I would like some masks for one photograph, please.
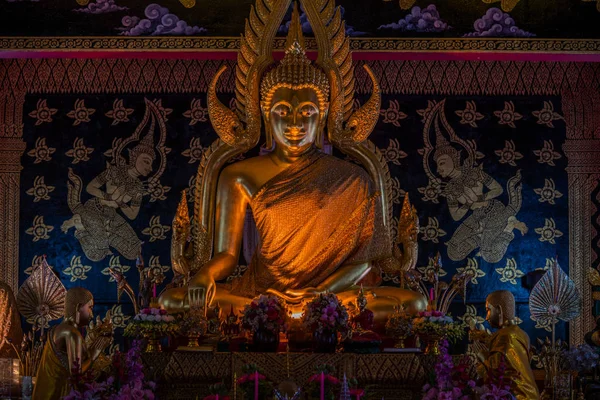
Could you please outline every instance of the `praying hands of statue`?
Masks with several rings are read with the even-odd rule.
[[[471,347],[473,352],[476,356],[479,362],[481,362],[481,363],[485,362],[488,357],[489,353],[487,346],[483,343],[479,341],[474,341],[471,345]]]
[[[95,322],[91,320],[85,340],[91,360],[95,360],[113,341],[112,332],[113,332],[112,319],[110,312],[108,312],[102,321],[98,315]]]

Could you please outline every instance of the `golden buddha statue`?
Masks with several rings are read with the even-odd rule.
[[[499,290],[489,294],[486,300],[487,320],[493,328],[500,329],[487,339],[486,349],[479,343],[474,347],[478,349],[477,356],[480,362],[477,368],[478,374],[485,380],[493,377],[502,361],[506,367],[504,378],[509,381],[511,393],[519,400],[528,400],[539,399],[539,393],[530,364],[530,344],[528,335],[514,323],[515,315],[515,300],[513,294],[506,290]]]
[[[216,302],[225,307],[241,308],[260,293],[276,294],[298,309],[302,302],[324,292],[335,292],[345,303],[355,299],[359,281],[369,288],[369,303],[382,328],[388,313],[401,303],[412,313],[426,309],[426,299],[418,292],[391,287],[377,287],[381,281],[381,268],[397,273],[414,266],[416,236],[413,231],[403,253],[395,250],[391,240],[391,188],[387,163],[375,145],[366,139],[379,119],[380,90],[371,70],[365,67],[373,82],[373,95],[360,109],[353,111],[354,75],[349,43],[339,9],[335,8],[333,0],[307,0],[302,3],[318,44],[319,55],[315,66],[306,55],[297,7],[293,11],[283,60],[274,66],[271,51],[274,37],[291,0],[260,0],[252,10],[241,44],[236,71],[236,115],[217,99],[215,86],[224,68],[218,71],[209,88],[208,107],[211,121],[220,138],[205,153],[198,171],[194,215],[196,226],[192,258],[185,244],[190,230],[185,199],[180,204],[173,226],[172,263],[176,275],[190,276],[188,287],[169,288],[158,299],[169,312],[183,311],[192,298],[209,307]],[[260,240],[249,269],[230,284],[216,284],[232,274],[238,263],[247,206],[251,208]],[[223,168],[227,161],[258,144],[261,130],[261,113],[265,124],[266,148],[272,150],[268,154],[240,161]],[[365,168],[322,152],[326,132],[332,144],[359,162]],[[406,231],[406,221],[402,221],[401,230]]]
[[[35,387],[33,394],[33,400],[58,400],[69,394],[69,378],[73,372],[84,372],[89,369],[92,363],[112,342],[112,338],[106,334],[113,331],[109,318],[102,323],[97,324],[93,329],[89,330],[85,341],[80,331],[81,327],[86,327],[93,318],[93,307],[94,303],[92,293],[82,287],[76,287],[68,290],[66,295],[63,321],[49,331],[38,369]]]

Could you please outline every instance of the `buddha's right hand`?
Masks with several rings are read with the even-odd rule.
[[[192,279],[189,284],[188,293],[188,299],[190,307],[202,307],[210,306],[216,293],[216,286],[214,278],[209,274],[204,271],[199,271]]]

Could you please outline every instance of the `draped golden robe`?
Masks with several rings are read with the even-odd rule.
[[[52,336],[52,332],[49,332],[47,341],[44,347],[36,378],[36,382],[33,393],[32,400],[60,400],[70,392],[69,381],[70,374],[68,370],[68,361],[67,354],[56,349]]]
[[[496,373],[503,357],[506,368],[504,376],[510,382],[511,392],[518,400],[535,400],[539,399],[539,392],[530,365],[530,355],[529,350],[530,344],[528,335],[516,325],[512,325],[503,328],[494,333],[489,340],[489,356],[484,363],[480,363],[478,367],[478,373],[485,380]]]
[[[270,288],[281,290],[316,287],[344,264],[359,263],[385,257],[390,250],[389,237],[383,226],[379,194],[374,192],[373,183],[364,169],[356,165],[315,150],[307,154],[263,185],[250,201],[260,240],[257,250],[248,269],[242,277],[233,282],[232,293],[252,298]]]

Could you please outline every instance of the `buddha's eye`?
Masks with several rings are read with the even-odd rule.
[[[317,111],[314,107],[310,106],[305,106],[301,108],[300,112],[303,117],[309,117],[316,113]]]
[[[273,112],[281,117],[285,117],[288,115],[289,115],[290,110],[287,106],[283,105],[280,104],[273,109]]]

